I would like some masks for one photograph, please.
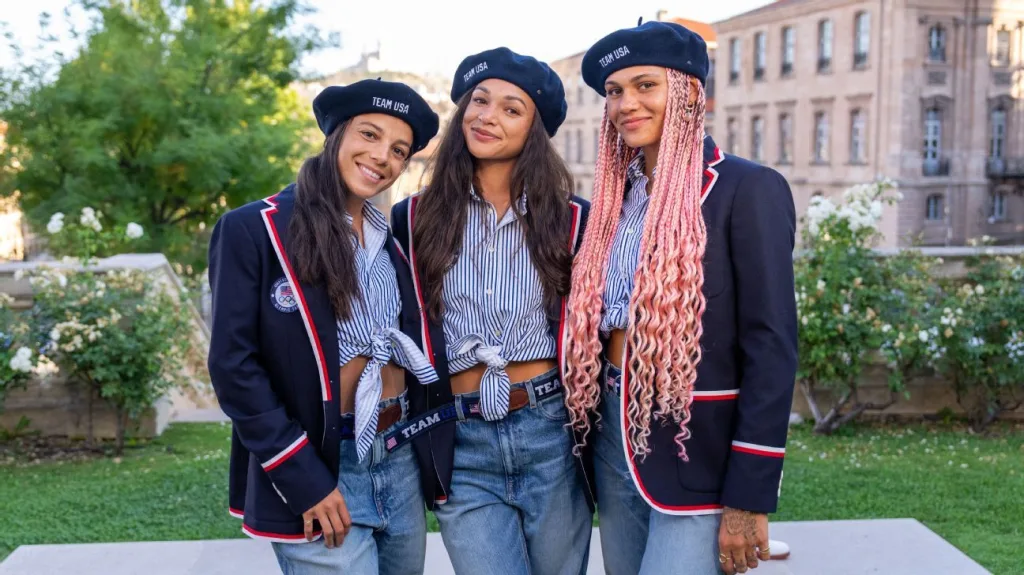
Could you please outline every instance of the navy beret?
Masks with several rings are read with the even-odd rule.
[[[702,37],[681,25],[671,22],[651,21],[632,28],[618,30],[602,38],[585,53],[582,64],[582,73],[584,81],[601,95],[606,95],[604,83],[611,74],[622,69],[635,66],[657,66],[674,69],[696,78],[704,85],[709,71],[709,59],[706,44]]]
[[[520,55],[504,47],[482,52],[465,58],[456,70],[451,91],[451,100],[456,103],[464,94],[472,89],[481,81],[492,78],[504,80],[516,85],[528,94],[536,106],[548,135],[553,137],[566,117],[567,107],[563,84],[558,76],[547,64],[529,56]]]
[[[437,133],[439,126],[438,116],[418,93],[404,83],[367,79],[345,86],[329,86],[319,93],[313,101],[313,109],[319,127],[325,136],[329,135],[341,124],[352,117],[363,114],[378,113],[390,115],[406,122],[413,131],[412,154],[422,150]]]

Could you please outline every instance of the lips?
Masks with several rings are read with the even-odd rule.
[[[472,128],[471,130],[475,138],[481,141],[486,142],[490,142],[500,139],[496,135],[485,130],[477,128]]]
[[[622,122],[621,126],[625,129],[630,130],[635,129],[641,126],[650,119],[648,118],[633,118]]]
[[[384,179],[384,175],[381,173],[366,166],[361,164],[357,164],[358,168],[362,175],[372,182],[377,183]]]

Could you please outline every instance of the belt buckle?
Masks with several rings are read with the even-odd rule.
[[[390,405],[379,413],[378,417],[377,432],[379,433],[385,431],[401,419],[402,412],[401,405],[397,403]]]
[[[530,404],[530,399],[528,391],[521,387],[517,387],[510,390],[509,403],[509,411],[516,411]]]

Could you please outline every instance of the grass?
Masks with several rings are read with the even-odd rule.
[[[949,427],[908,426],[883,428],[862,426],[829,438],[813,436],[807,427],[793,428],[789,442],[779,510],[773,521],[909,517],[918,519],[994,573],[1016,573],[1024,559],[1024,529],[1020,521],[1024,511],[1024,429],[1002,426],[993,437],[983,438]],[[103,459],[72,463],[20,463],[0,465],[0,560],[22,544],[240,538],[240,523],[226,513],[229,428],[218,424],[176,424],[161,437],[141,447],[129,449],[121,460]]]

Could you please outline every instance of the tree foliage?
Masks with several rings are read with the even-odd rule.
[[[19,189],[30,222],[38,231],[54,211],[73,213],[91,205],[121,224],[135,220],[147,230],[145,249],[164,252],[174,260],[205,267],[205,233],[225,210],[273,193],[292,179],[300,159],[310,150],[302,136],[311,120],[290,84],[297,79],[299,57],[325,44],[315,29],[293,30],[295,17],[305,10],[296,0],[257,3],[250,0],[78,0],[78,4],[92,18],[79,52],[69,59],[58,57],[56,64],[21,62],[17,69],[4,72],[0,89],[0,116],[8,125],[8,146],[2,157],[8,177],[0,179],[4,194]]]

